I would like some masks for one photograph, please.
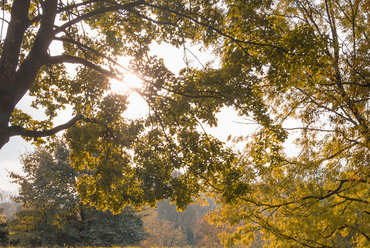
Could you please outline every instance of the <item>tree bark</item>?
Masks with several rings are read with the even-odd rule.
[[[39,29],[36,36],[35,41],[31,50],[23,62],[19,65],[19,57],[24,36],[27,28],[32,24],[28,17],[30,4],[30,0],[14,0],[11,12],[11,19],[8,26],[0,61],[0,149],[9,141],[10,134],[9,121],[16,105],[25,94],[32,84],[36,77],[40,68],[45,62],[47,58],[47,50],[54,36],[53,33],[54,24],[57,11],[57,4],[58,0],[47,0],[43,6],[43,13]]]
[[[8,125],[10,117],[16,104],[15,98],[17,89],[17,83],[15,79],[16,70],[18,63],[21,45],[23,40],[24,34],[29,24],[28,14],[30,2],[30,0],[15,0],[13,3],[11,13],[11,18],[8,26],[6,38],[5,39],[0,61],[0,138],[0,149],[8,142],[9,138],[8,131],[9,133]]]

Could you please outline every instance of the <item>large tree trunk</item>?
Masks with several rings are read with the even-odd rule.
[[[10,117],[13,111],[14,107],[12,103],[12,98],[11,96],[6,94],[8,92],[4,92],[4,90],[0,88],[0,150],[9,140],[9,130],[8,125]]]
[[[47,50],[54,36],[53,31],[57,8],[58,0],[51,0],[45,1],[43,8],[43,12],[39,28],[32,47],[28,54],[22,63],[19,63],[19,57],[25,32],[32,22],[28,17],[30,4],[30,0],[14,0],[12,5],[11,16],[3,46],[0,62],[0,149],[8,142],[10,135],[9,120],[14,110],[15,106],[26,93],[34,81],[42,65],[46,63],[48,57]]]
[[[9,130],[8,125],[10,117],[14,109],[14,105],[13,103],[14,97],[11,96],[15,94],[11,94],[10,90],[4,89],[4,87],[0,87],[0,149],[8,142],[9,138]]]
[[[17,89],[16,74],[16,70],[18,65],[20,52],[25,32],[29,25],[28,12],[29,10],[30,0],[14,0],[11,12],[11,18],[7,29],[7,33],[3,45],[0,63],[0,136],[0,149],[9,141],[9,120],[16,104],[15,98]]]

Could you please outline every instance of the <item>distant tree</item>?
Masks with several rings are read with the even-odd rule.
[[[3,190],[0,189],[0,209],[3,209],[3,213],[4,213],[8,220],[10,220],[14,217],[15,213],[19,210],[19,206],[13,201],[12,197],[17,194],[16,192],[12,192]]]
[[[168,220],[164,219],[158,217],[158,212],[154,209],[150,209],[145,212],[143,218],[144,224],[148,231],[148,236],[145,240],[140,243],[140,246],[145,247],[182,247],[188,244],[186,235],[180,226],[176,226],[176,224]]]
[[[17,213],[12,225],[13,230],[31,233],[39,240],[35,243],[51,245],[90,245],[97,246],[126,245],[135,244],[145,237],[145,233],[142,226],[142,222],[139,217],[131,210],[127,208],[120,214],[114,215],[109,211],[99,211],[94,208],[82,203],[78,196],[76,189],[76,181],[79,176],[83,176],[83,172],[78,171],[70,166],[69,157],[69,152],[65,145],[60,142],[50,150],[44,148],[39,148],[32,153],[25,155],[22,160],[24,175],[19,175],[12,172],[11,176],[20,186],[19,196],[15,197],[15,201],[21,205],[21,211]]]
[[[9,237],[8,222],[6,218],[5,214],[3,214],[3,211],[0,207],[0,245],[8,245],[9,241]]]
[[[202,221],[200,222],[199,222],[196,228],[196,235],[195,239],[197,247],[210,247],[208,248],[215,247],[224,247],[221,242],[221,238],[219,236],[223,231],[224,227],[222,226],[213,226],[206,222],[207,221]]]
[[[0,210],[2,207],[3,211],[3,212],[8,219],[11,220],[14,216],[20,209],[19,205],[17,204],[13,201],[8,201],[6,202],[0,203]]]
[[[194,234],[194,230],[200,218],[197,211],[196,206],[193,204],[189,205],[186,209],[182,211],[178,211],[176,204],[171,203],[169,199],[165,199],[157,203],[158,218],[169,221],[177,228],[181,228],[182,231],[185,236],[187,241],[187,245],[195,245]]]
[[[5,201],[6,198],[5,191],[4,191],[0,189],[0,203],[4,201]]]

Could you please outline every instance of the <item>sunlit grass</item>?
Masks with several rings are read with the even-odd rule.
[[[78,246],[75,247],[82,248],[140,248],[140,246],[123,246],[125,247],[119,246],[103,247],[96,247],[86,246],[84,247]],[[69,248],[73,248],[76,246],[39,246],[38,248]],[[0,248],[23,248],[28,247],[30,246],[0,246]]]
[[[69,248],[73,248],[76,246],[39,246],[38,248]],[[140,246],[123,246],[125,247],[119,246],[112,246],[108,248],[140,248]],[[0,248],[24,248],[28,246],[22,247],[24,246],[0,246]],[[78,248],[104,248],[102,247],[96,247],[86,246],[84,247],[78,246]],[[103,247],[106,248],[108,247]]]
[[[74,247],[83,248],[143,248],[140,246],[120,246],[102,247],[97,247],[87,246],[83,247],[79,246],[40,246],[36,248],[76,248]],[[30,246],[0,246],[0,248],[25,248]],[[171,248],[191,248],[194,246],[187,246],[177,247],[171,246]],[[170,247],[165,247],[153,246],[149,248],[168,248]]]

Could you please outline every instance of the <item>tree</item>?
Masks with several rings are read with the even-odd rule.
[[[5,214],[3,214],[3,211],[0,207],[0,245],[8,245],[9,241],[9,237],[8,222],[6,218]]]
[[[149,209],[144,212],[143,218],[144,224],[148,231],[148,237],[140,243],[140,247],[183,247],[187,245],[187,238],[180,226],[176,226],[176,224],[168,220],[159,218],[158,216],[158,212],[153,209]]]
[[[248,125],[258,125],[256,131],[244,138],[247,146],[235,162],[234,177],[214,186],[221,207],[213,219],[223,222],[227,221],[234,225],[242,224],[235,233],[224,240],[229,247],[238,242],[249,244],[255,231],[260,231],[270,242],[269,247],[368,247],[370,242],[369,209],[369,177],[370,173],[369,90],[369,7],[369,1],[262,1],[226,1],[227,31],[233,37],[244,42],[236,43],[226,39],[219,51],[222,58],[222,68],[203,73],[203,82],[207,79],[217,87],[214,91],[221,92],[237,104],[239,112],[249,118]],[[293,135],[298,154],[284,148],[288,137]]]
[[[0,209],[3,209],[3,214],[10,220],[14,218],[15,213],[19,211],[19,206],[13,201],[8,201],[6,202],[0,203]]]
[[[189,6],[183,1],[157,1],[147,2],[143,0],[133,1],[120,0],[116,1],[69,1],[57,0],[49,1],[3,1],[1,7],[3,11],[1,41],[1,67],[2,74],[0,87],[1,99],[1,120],[0,147],[7,143],[10,137],[18,135],[27,138],[37,138],[50,136],[77,123],[93,123],[103,125],[107,130],[109,121],[101,123],[95,116],[107,101],[113,101],[116,105],[110,112],[123,111],[126,98],[115,96],[104,97],[109,86],[108,77],[121,79],[117,68],[127,70],[116,62],[118,56],[133,56],[137,62],[143,59],[147,63],[161,67],[160,61],[148,57],[148,45],[153,41],[170,43],[176,46],[184,44],[186,38],[195,39],[204,32],[203,28],[210,21],[219,22],[220,12],[212,6],[213,1],[197,2]],[[36,121],[30,116],[14,107],[27,92],[36,98],[32,105],[33,107],[45,107],[46,121]],[[65,108],[67,104],[73,105],[75,117],[63,125],[53,128],[53,121],[57,110]],[[161,81],[170,76],[161,68],[155,68],[147,77],[154,77],[157,81],[150,82],[152,86],[163,88]],[[78,75],[74,78],[68,74],[65,65],[70,63],[81,65],[77,70]],[[54,55],[53,45],[60,44],[60,54]],[[198,18],[210,20],[200,26]],[[5,38],[2,36],[6,27]],[[203,11],[206,16],[202,17]]]
[[[7,197],[7,192],[4,191],[0,189],[0,202],[5,202],[7,200],[8,196]]]
[[[200,222],[198,223],[196,231],[196,246],[199,247],[224,247],[221,242],[221,237],[223,233],[231,233],[232,229],[225,224],[221,225],[210,225],[205,218]],[[244,246],[237,246],[236,244],[235,248],[240,247],[246,247]],[[252,247],[254,246],[250,246],[248,247]]]
[[[114,216],[110,211],[98,211],[93,207],[83,204],[77,195],[76,186],[76,178],[83,174],[70,166],[69,157],[69,152],[65,145],[59,142],[51,152],[44,148],[40,148],[34,152],[23,157],[23,168],[25,175],[11,174],[12,178],[21,186],[19,194],[15,199],[22,206],[21,211],[17,213],[12,225],[14,230],[33,234],[33,245],[37,244],[54,245],[81,245],[104,246],[120,245],[122,246],[136,244],[146,236],[143,228],[141,219],[136,215],[132,209],[126,209]]]
[[[182,89],[184,76],[178,78],[165,67],[162,60],[148,54],[151,42],[166,42],[177,47],[184,46],[186,41],[211,43],[217,36],[216,27],[222,23],[222,10],[214,0],[200,1],[147,1],[143,0],[133,1],[124,0],[110,1],[101,0],[75,1],[52,0],[44,1],[24,0],[4,1],[0,4],[5,17],[1,21],[7,36],[1,36],[0,121],[0,147],[4,146],[11,137],[19,135],[37,144],[45,142],[44,137],[50,137],[60,131],[68,129],[67,139],[71,149],[71,163],[78,169],[90,169],[92,173],[79,179],[78,189],[83,200],[103,209],[109,207],[116,212],[128,205],[155,204],[156,200],[172,198],[182,207],[191,202],[192,196],[197,194],[200,187],[198,174],[204,173],[201,164],[212,163],[214,153],[221,149],[221,143],[210,144],[211,137],[197,132],[197,127],[201,120],[215,126],[214,112],[222,106],[210,101],[212,92],[203,91],[193,92],[190,88]],[[147,120],[133,121],[121,118],[127,104],[127,97],[109,92],[109,78],[120,78],[126,69],[116,62],[121,55],[134,58],[130,67],[146,84],[139,92],[148,103],[151,113]],[[26,93],[35,98],[31,106],[43,109],[46,116],[45,120],[40,121],[14,107]],[[74,116],[64,124],[55,127],[53,121],[59,111],[67,106],[72,106]],[[178,178],[171,177],[171,172],[186,167],[194,167],[192,171]],[[76,77],[67,69],[67,64],[78,64]],[[52,48],[59,47],[59,53]],[[159,152],[152,152],[154,148]]]
[[[157,203],[157,208],[158,218],[170,221],[174,226],[174,227],[178,229],[180,228],[186,237],[187,245],[193,246],[195,245],[194,234],[194,230],[198,222],[200,217],[195,204],[188,205],[186,209],[182,211],[178,211],[176,205],[171,203],[167,198]]]

